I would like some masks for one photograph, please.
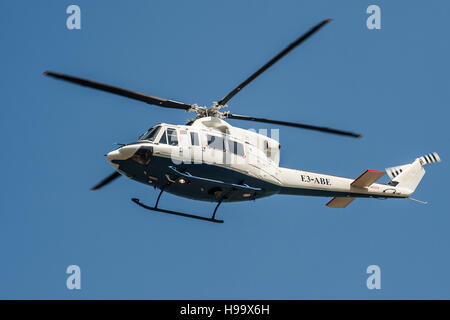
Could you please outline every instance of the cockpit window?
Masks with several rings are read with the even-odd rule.
[[[159,143],[162,144],[167,144],[167,142],[166,131],[164,131],[161,136]]]
[[[161,128],[161,126],[157,126],[150,129],[139,138],[139,140],[143,140],[154,141],[154,140],[156,137]]]
[[[161,144],[168,144],[172,146],[177,146],[178,144],[177,132],[176,129],[168,128],[163,133],[159,142]]]

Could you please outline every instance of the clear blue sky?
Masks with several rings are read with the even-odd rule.
[[[450,3],[445,1],[249,1],[0,1],[0,23],[2,72],[1,83],[2,188],[0,206],[0,298],[148,298],[152,299],[209,298],[371,298],[450,298],[450,211],[448,207],[449,151],[450,49],[449,30]],[[281,127],[282,166],[353,177],[369,168],[378,169],[408,163],[424,153],[436,151],[442,156],[442,164],[430,166],[414,197],[430,202],[425,206],[406,200],[380,201],[360,198],[344,210],[326,208],[327,198],[276,196],[253,202],[222,205],[217,215],[226,221],[220,225],[149,213],[129,201],[134,196],[152,204],[158,194],[153,189],[124,178],[95,193],[88,189],[112,171],[104,156],[118,142],[132,142],[146,128],[160,122],[183,124],[191,115],[175,110],[160,109],[138,102],[43,77],[45,69],[76,75],[183,102],[207,105],[223,96],[296,37],[327,16],[335,20],[241,92],[229,104],[233,113],[296,121],[329,126],[364,133],[361,140]],[[161,203],[162,207],[209,215],[214,204],[196,202],[164,194]],[[67,291],[65,268],[73,263],[82,267],[82,291]],[[371,4],[381,5],[383,29],[375,31],[366,29],[366,7]],[[74,2],[82,9],[82,30],[66,30],[66,7]],[[382,290],[367,290],[365,269],[373,263],[382,267]],[[255,129],[272,127],[235,121],[231,124]]]

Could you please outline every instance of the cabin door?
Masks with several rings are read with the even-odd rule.
[[[206,133],[203,137],[204,141],[203,142],[203,161],[207,163],[214,164],[225,164],[226,160],[225,158],[226,152],[224,141],[224,136],[219,133]]]
[[[202,145],[200,141],[200,137],[198,132],[194,130],[190,130],[188,131],[187,132],[187,140],[189,140],[188,145],[187,143],[188,147],[189,152],[188,152],[191,163],[196,164],[201,164],[203,161],[203,152]]]

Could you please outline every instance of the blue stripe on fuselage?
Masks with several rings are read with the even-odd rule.
[[[176,164],[169,158],[153,155],[148,165],[142,165],[131,159],[113,161],[119,165],[119,169],[127,174],[130,178],[145,184],[159,188],[165,187],[165,191],[175,194],[179,196],[204,201],[208,201],[217,202],[217,197],[206,190],[199,181],[194,182],[182,185],[175,183],[169,184],[166,175],[175,178],[173,173],[168,166],[174,166],[179,171],[184,171],[188,172],[192,175],[234,184],[246,184],[254,188],[261,188],[261,191],[257,191],[250,197],[243,197],[245,191],[239,190],[233,191],[225,201],[227,202],[244,201],[252,200],[277,194],[331,197],[367,197],[390,198],[393,196],[376,196],[360,193],[339,192],[301,188],[283,187],[268,182],[245,174],[232,169],[216,165],[203,163],[199,164],[192,164],[186,163]]]

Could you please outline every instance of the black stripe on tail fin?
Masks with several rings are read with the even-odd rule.
[[[422,166],[425,165],[438,162],[441,162],[441,160],[439,156],[436,152],[432,152],[434,153],[430,153],[419,158],[419,160]]]

